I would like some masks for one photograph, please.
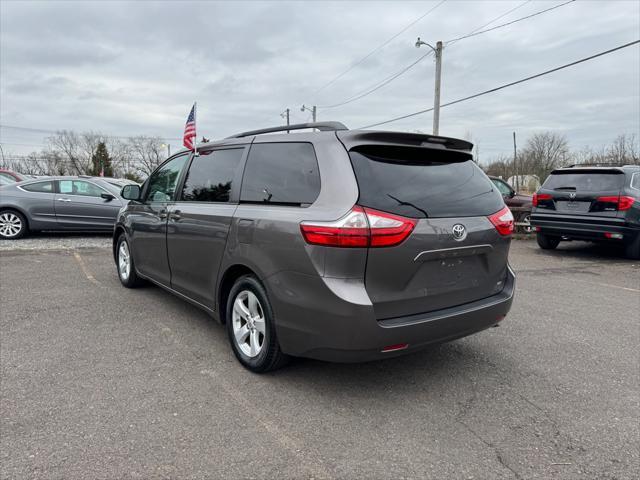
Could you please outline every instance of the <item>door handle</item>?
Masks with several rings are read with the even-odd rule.
[[[164,208],[159,211],[158,216],[161,220],[163,220],[167,218],[167,209]]]
[[[175,221],[179,220],[181,217],[181,212],[180,210],[176,210],[170,214],[170,218]]]
[[[59,198],[56,200],[63,202],[71,202],[71,200],[67,198]]]

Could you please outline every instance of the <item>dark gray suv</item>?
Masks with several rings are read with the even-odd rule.
[[[614,244],[624,247],[626,256],[631,259],[640,259],[640,165],[616,166],[590,166],[578,165],[572,167],[557,169],[552,172],[533,198],[532,224],[537,232],[537,241],[542,250],[555,249],[561,241],[581,240]]]
[[[510,309],[516,281],[507,261],[514,220],[500,193],[472,159],[470,143],[462,140],[409,133],[350,130],[334,121],[245,132],[218,142],[199,145],[197,155],[187,151],[174,155],[156,170],[142,187],[126,186],[121,193],[131,202],[120,212],[115,229],[113,249],[121,283],[131,288],[145,278],[200,307],[226,325],[230,342],[239,362],[257,373],[280,367],[289,355],[336,361],[363,361],[395,356],[435,343],[462,337],[499,323]],[[316,131],[288,134],[283,131],[312,129]]]

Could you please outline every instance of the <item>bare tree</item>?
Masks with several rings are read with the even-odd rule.
[[[635,165],[640,164],[640,158],[638,147],[638,142],[635,134],[628,135],[626,134],[620,134],[607,149],[606,155],[611,163],[623,165],[626,164],[633,164]]]
[[[88,132],[79,134],[72,131],[63,130],[48,138],[48,142],[52,150],[57,152],[63,159],[68,166],[67,174],[83,175],[87,175],[91,173],[92,169],[92,164],[91,159],[103,137],[100,133]]]
[[[159,137],[138,136],[128,139],[128,152],[130,156],[130,162],[132,162],[127,169],[127,173],[134,173],[138,172],[145,177],[151,174],[155,169],[161,163],[166,159],[165,152],[162,141]]]
[[[568,165],[571,160],[568,143],[564,136],[553,132],[541,132],[535,134],[528,139],[525,147],[518,152],[519,173],[531,175],[536,175],[542,183],[553,169]]]
[[[483,167],[485,172],[489,175],[498,177],[502,178],[506,180],[515,174],[515,170],[513,164],[513,159],[504,155],[497,158],[490,163],[485,167]]]

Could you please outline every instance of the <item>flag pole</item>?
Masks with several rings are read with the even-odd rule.
[[[194,143],[194,156],[198,156],[197,147],[197,102],[198,101],[194,102],[194,128],[195,132]]]

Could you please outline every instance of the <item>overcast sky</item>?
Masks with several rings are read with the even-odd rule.
[[[292,123],[307,121],[311,114],[299,112],[301,104],[329,105],[345,100],[402,69],[428,51],[414,46],[417,35],[429,43],[449,40],[477,29],[516,6],[522,6],[489,26],[498,25],[566,1],[474,1],[448,0],[326,89],[317,90],[441,1],[407,2],[200,2],[34,1],[0,1],[0,124],[46,130],[94,130],[110,135],[156,135],[172,139],[172,148],[179,149],[185,120],[194,99],[198,102],[198,134],[217,139],[239,131],[281,124],[280,112],[291,107]],[[572,147],[605,145],[621,133],[640,133],[640,48],[636,45],[563,71],[441,110],[440,135],[468,137],[479,146],[480,161],[512,151],[512,130],[524,141],[533,131],[552,130],[566,135]],[[513,81],[640,38],[640,1],[611,1],[579,0],[548,13],[446,46],[443,56],[442,103]],[[372,94],[340,108],[318,110],[318,120],[339,120],[352,129],[433,106],[434,62],[429,56],[396,80]],[[5,154],[20,154],[41,149],[48,134],[2,127],[0,139]],[[431,132],[432,114],[428,113],[378,128]]]

